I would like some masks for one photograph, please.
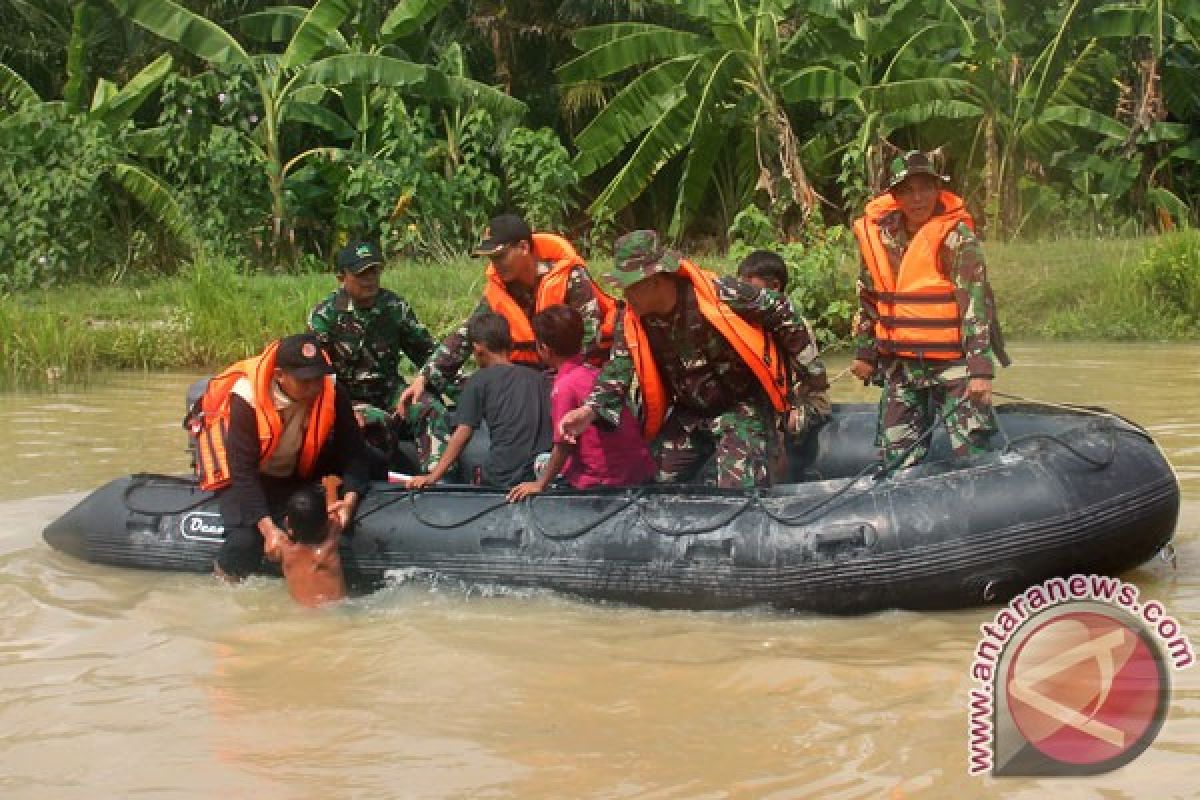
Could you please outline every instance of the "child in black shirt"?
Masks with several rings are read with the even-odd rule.
[[[412,477],[407,484],[410,489],[420,489],[440,481],[455,463],[481,423],[486,423],[491,439],[491,446],[482,470],[483,483],[505,489],[533,478],[533,461],[538,454],[549,450],[552,442],[549,408],[549,386],[543,373],[535,369],[513,364],[509,360],[512,343],[508,322],[502,315],[488,312],[473,317],[468,324],[468,333],[479,368],[467,381],[460,396],[454,418],[456,425],[444,453],[429,474]]]

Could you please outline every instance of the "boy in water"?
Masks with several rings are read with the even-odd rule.
[[[285,513],[285,536],[268,545],[268,556],[280,561],[290,595],[299,604],[309,607],[315,607],[339,601],[346,595],[342,566],[338,549],[338,528],[330,525],[325,491],[318,483],[295,491],[288,500]]]

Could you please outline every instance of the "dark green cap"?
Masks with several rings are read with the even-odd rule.
[[[637,230],[618,238],[614,245],[614,267],[603,275],[604,279],[617,288],[623,290],[657,273],[675,273],[679,269],[681,256],[678,252],[664,249],[660,243],[658,233],[653,230]]]

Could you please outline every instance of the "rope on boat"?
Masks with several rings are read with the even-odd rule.
[[[177,508],[166,508],[145,509],[132,504],[131,495],[137,490],[145,488],[151,488],[154,484],[176,486],[187,486],[195,490],[196,485],[193,479],[184,477],[151,473],[136,473],[131,476],[131,484],[124,489],[122,496],[122,503],[128,512],[150,516],[159,516],[184,513],[194,510],[212,499],[213,495],[207,492],[202,492],[199,500]]]
[[[554,541],[569,541],[583,536],[632,506],[645,496],[645,489],[639,489],[628,496],[623,503],[616,504],[612,509],[600,515],[592,521],[578,528],[562,533],[550,533],[534,511],[535,499],[530,497],[529,514],[539,534]]]

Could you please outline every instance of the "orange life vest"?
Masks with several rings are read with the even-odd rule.
[[[714,283],[717,276],[682,258],[678,273],[688,279],[694,288],[700,311],[734,349],[758,380],[776,411],[784,414],[789,408],[786,365],[779,355],[776,343],[762,328],[743,319],[718,297]],[[671,402],[658,366],[654,358],[645,329],[636,313],[626,306],[623,318],[624,334],[643,396],[643,436],[648,441],[653,440],[660,432]]]
[[[276,451],[283,428],[282,420],[271,399],[276,356],[279,341],[271,343],[260,355],[235,363],[211,380],[197,405],[199,414],[193,412],[189,419],[189,428],[197,443],[197,469],[202,489],[210,491],[226,487],[231,483],[226,444],[229,431],[230,400],[235,384],[244,377],[253,385],[261,465]],[[321,448],[332,431],[335,415],[334,405],[335,387],[333,376],[325,376],[320,394],[312,404],[297,465],[297,474],[303,478],[311,478]]]
[[[890,192],[879,196],[866,205],[865,216],[855,221],[854,231],[873,284],[868,295],[875,301],[879,316],[875,329],[878,350],[882,355],[933,360],[958,360],[963,358],[961,311],[956,300],[954,283],[947,275],[940,261],[941,248],[948,234],[961,222],[973,229],[974,223],[961,198],[943,189],[937,198],[943,210],[925,223],[912,238],[902,258],[898,274],[893,274],[887,251],[882,242],[879,220],[885,215],[899,210],[899,205]]]
[[[555,234],[533,233],[533,255],[539,261],[550,261],[552,266],[549,272],[541,277],[536,290],[535,314],[550,306],[564,303],[570,272],[577,267],[586,267],[586,263],[566,239]],[[493,311],[504,316],[509,324],[513,345],[510,357],[512,361],[530,364],[539,364],[535,346],[535,338],[529,318],[509,293],[494,266],[489,264],[485,271],[486,281],[484,296]],[[592,281],[592,286],[601,314],[600,345],[606,355],[611,346],[616,316],[616,301]]]

